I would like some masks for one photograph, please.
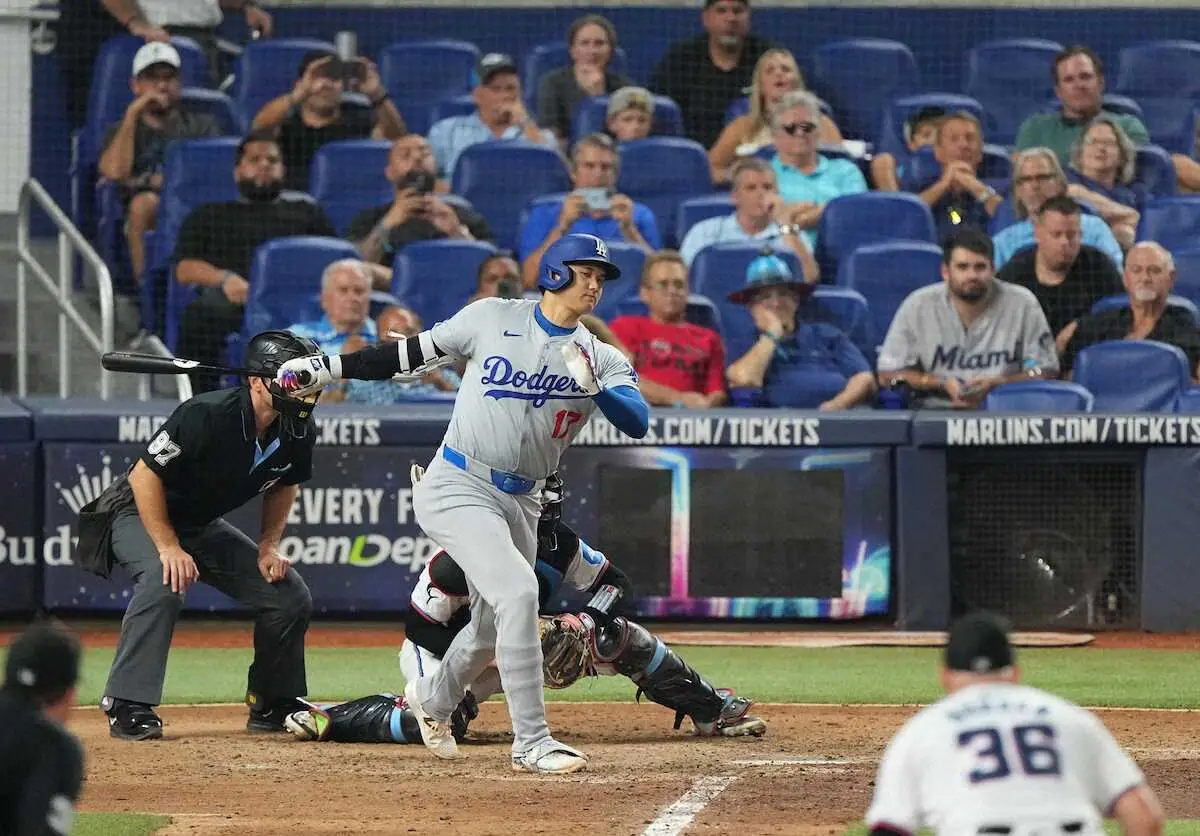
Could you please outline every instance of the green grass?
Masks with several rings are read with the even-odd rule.
[[[1194,819],[1168,821],[1164,831],[1164,836],[1200,836],[1200,820]],[[868,832],[864,826],[860,824],[852,827],[846,832],[845,836],[865,836]],[[1105,832],[1114,836],[1119,836],[1120,829],[1116,822],[1110,821],[1105,823]]]
[[[149,836],[169,824],[170,820],[167,816],[126,813],[79,813],[72,832],[73,836]]]
[[[683,647],[681,655],[718,685],[732,687],[763,702],[865,703],[926,703],[939,697],[936,671],[940,650],[923,648],[836,648],[828,649]],[[1200,669],[1194,654],[1176,651],[1069,649],[1030,649],[1018,652],[1027,682],[1084,705],[1172,708],[1200,708]],[[248,649],[178,649],[171,653],[163,700],[168,703],[239,702],[244,697],[245,673],[252,654]],[[378,691],[398,691],[402,686],[395,649],[310,649],[307,654],[310,695],[318,699],[346,699]],[[549,694],[552,700],[632,700],[634,689],[622,676],[587,679],[573,688]],[[100,698],[113,651],[95,648],[86,652],[79,701],[94,704]]]

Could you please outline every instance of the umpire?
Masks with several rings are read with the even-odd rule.
[[[79,796],[83,774],[83,752],[77,740],[63,728],[74,699],[81,652],[77,640],[64,630],[43,623],[27,630],[12,643],[7,657],[4,682],[0,690],[0,714],[5,720],[0,726],[0,834],[7,836],[65,836],[71,832],[75,802]]]
[[[300,484],[310,479],[315,438],[308,425],[315,398],[299,399],[283,391],[271,378],[251,377],[243,387],[203,393],[178,406],[130,470],[80,513],[78,553],[82,566],[106,578],[115,562],[135,580],[102,703],[113,737],[132,740],[161,738],[162,722],[153,709],[160,701],[170,643],[188,588],[199,579],[255,611],[254,658],[248,673],[249,731],[282,731],[286,714],[304,707],[295,701],[306,693],[304,642],[311,611],[311,596],[303,579],[276,550]],[[272,376],[285,360],[320,352],[315,343],[286,331],[267,331],[254,336],[247,348],[246,367]],[[263,495],[261,532],[258,544],[220,517],[259,495]]]

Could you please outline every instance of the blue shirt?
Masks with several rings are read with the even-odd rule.
[[[446,392],[437,388],[434,384],[422,380],[401,382],[374,380],[370,381],[350,380],[347,387],[345,402],[378,405],[389,405],[414,400],[444,400],[451,403],[456,396],[455,392]],[[455,370],[445,367],[441,372],[442,377],[456,388],[461,384],[461,379]]]
[[[1124,184],[1116,183],[1111,189],[1073,169],[1067,169],[1066,176],[1069,183],[1081,185],[1085,188],[1123,205],[1131,207],[1140,211],[1148,197],[1146,188],[1143,184],[1137,183]]]
[[[999,271],[1018,251],[1035,245],[1032,221],[1027,219],[1006,228],[994,236],[993,240],[995,251],[995,269]],[[1081,214],[1081,238],[1083,244],[1095,247],[1110,257],[1119,270],[1123,268],[1123,252],[1107,224],[1098,216],[1086,214]]]
[[[354,332],[339,332],[326,315],[320,319],[291,325],[289,330],[299,337],[306,337],[316,342],[322,352],[327,355],[340,354],[345,343],[352,337],[358,336],[373,344],[377,339],[377,331],[374,321],[368,318]]]
[[[856,164],[848,160],[818,155],[818,164],[812,173],[807,174],[782,162],[777,156],[770,161],[776,175],[778,191],[787,203],[812,202],[821,206],[840,196],[866,192],[868,188],[864,177]],[[802,236],[811,249],[816,245],[816,229],[803,231]]]
[[[797,322],[797,331],[777,343],[774,357],[765,374],[763,392],[764,406],[813,409],[839,394],[853,375],[872,370],[861,351],[833,324]]]
[[[440,173],[448,179],[452,178],[454,166],[463,150],[472,145],[495,141],[513,141],[521,139],[524,135],[519,125],[512,125],[498,138],[476,113],[449,117],[440,120],[431,127],[428,137]],[[557,150],[557,141],[551,131],[540,129],[541,139],[537,144]]]
[[[556,225],[561,209],[561,200],[541,202],[532,208],[520,233],[517,251],[518,259],[523,260],[537,250]],[[586,214],[575,221],[567,232],[571,234],[590,234],[609,242],[620,242],[625,240],[615,219],[610,216],[596,218]],[[661,240],[653,212],[643,204],[635,202],[633,212],[634,225],[651,248],[657,250],[661,248]]]
[[[699,251],[708,246],[721,243],[761,241],[777,250],[784,251],[792,251],[787,243],[783,240],[777,223],[772,222],[762,231],[755,235],[747,234],[737,221],[736,212],[729,215],[705,219],[694,224],[686,234],[679,250],[680,254],[686,265],[690,267]]]

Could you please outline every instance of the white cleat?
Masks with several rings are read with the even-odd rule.
[[[415,682],[408,682],[405,687],[405,698],[408,706],[415,716],[424,744],[437,757],[450,760],[465,758],[465,755],[459,752],[450,721],[438,722],[424,711],[417,697]]]
[[[569,774],[585,770],[588,764],[588,758],[577,750],[548,737],[521,755],[512,755],[512,766],[513,770],[543,774]]]

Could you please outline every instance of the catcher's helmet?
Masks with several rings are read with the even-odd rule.
[[[550,246],[543,255],[539,265],[538,278],[538,286],[548,291],[558,291],[568,286],[574,278],[570,266],[576,264],[589,264],[604,268],[606,281],[617,279],[621,274],[620,268],[611,261],[607,244],[599,237],[588,234],[569,234],[561,238]]]
[[[274,375],[283,363],[292,359],[322,353],[318,345],[311,339],[298,336],[286,330],[268,330],[255,335],[247,346],[246,365],[248,369]],[[273,408],[280,414],[284,429],[293,436],[302,438],[306,435],[308,420],[319,397],[319,393],[302,398],[286,391],[272,379],[268,384]]]

